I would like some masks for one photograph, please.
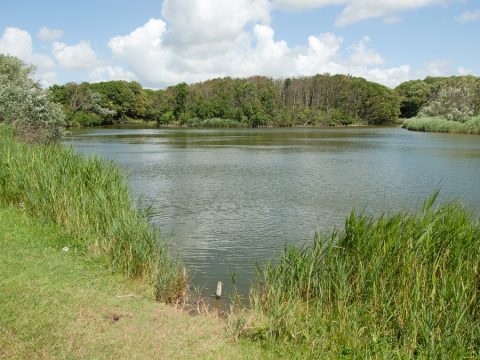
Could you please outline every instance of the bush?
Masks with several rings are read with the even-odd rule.
[[[41,88],[39,84],[30,78],[33,68],[25,65],[17,58],[6,55],[0,55],[0,122],[6,123],[11,125],[18,130],[17,135],[26,142],[49,143],[57,140],[62,136],[65,125],[64,114],[60,105],[54,103],[49,100],[47,92]]]
[[[446,120],[463,122],[474,115],[474,99],[475,93],[466,87],[448,87],[440,90],[435,99],[429,102],[428,105],[421,109],[419,113],[419,117],[426,117],[441,116],[446,118]]]
[[[95,113],[82,111],[77,111],[79,112],[76,112],[71,116],[69,120],[70,126],[72,126],[72,124],[77,124],[81,126],[90,126],[99,125],[103,123],[104,121],[101,116]]]

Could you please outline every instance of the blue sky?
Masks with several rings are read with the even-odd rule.
[[[274,77],[284,77],[310,75],[317,73],[348,73],[392,86],[406,80],[441,75],[480,74],[480,0],[190,0],[140,0],[135,2],[123,0],[85,0],[81,2],[50,0],[38,1],[16,0],[3,3],[0,15],[0,53],[9,53],[37,66],[37,77],[43,84],[118,79],[135,80],[147,87],[162,88],[182,81],[193,82],[221,76],[241,76],[264,75]]]

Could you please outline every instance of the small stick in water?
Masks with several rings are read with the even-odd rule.
[[[220,299],[222,294],[222,287],[223,283],[219,281],[218,281],[216,290],[216,294],[215,295],[217,299]]]

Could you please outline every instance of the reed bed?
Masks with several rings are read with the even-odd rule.
[[[29,146],[16,141],[13,129],[0,126],[0,202],[20,207],[32,215],[61,225],[66,231],[77,239],[77,246],[87,253],[103,259],[114,271],[119,271],[133,278],[144,278],[155,284],[181,284],[186,288],[186,279],[181,263],[170,255],[166,242],[160,241],[159,233],[148,222],[148,212],[134,207],[127,184],[118,167],[107,161],[96,157],[87,157],[58,145],[43,145]],[[178,291],[179,285],[174,288],[163,287],[155,293],[158,300],[178,300],[185,290]]]
[[[299,358],[478,358],[480,354],[480,226],[462,205],[455,202],[433,208],[437,193],[424,203],[423,211],[417,214],[401,213],[391,216],[384,215],[377,219],[352,213],[346,221],[344,230],[326,235],[318,234],[311,246],[301,248],[286,246],[278,263],[269,262],[259,269],[257,282],[251,292],[252,309],[243,315],[232,316],[231,322],[237,334],[265,340]]]
[[[249,127],[249,125],[241,122],[230,119],[214,118],[203,119],[195,118],[191,118],[184,123],[184,126],[188,127],[199,128],[240,128]]]
[[[441,117],[418,117],[405,120],[402,127],[408,130],[416,131],[429,132],[451,133],[480,134],[480,116],[470,118],[470,119],[465,122],[451,121]]]

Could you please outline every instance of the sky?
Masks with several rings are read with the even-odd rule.
[[[162,0],[90,0],[76,1],[54,0],[4,0],[0,14],[0,53],[14,55],[37,67],[35,77],[45,86],[81,81],[134,80],[149,88],[162,88],[182,82],[191,83],[224,76],[239,77],[261,75],[277,78],[307,76],[320,73],[357,75],[393,88],[403,81],[431,76],[480,75],[480,0]]]

